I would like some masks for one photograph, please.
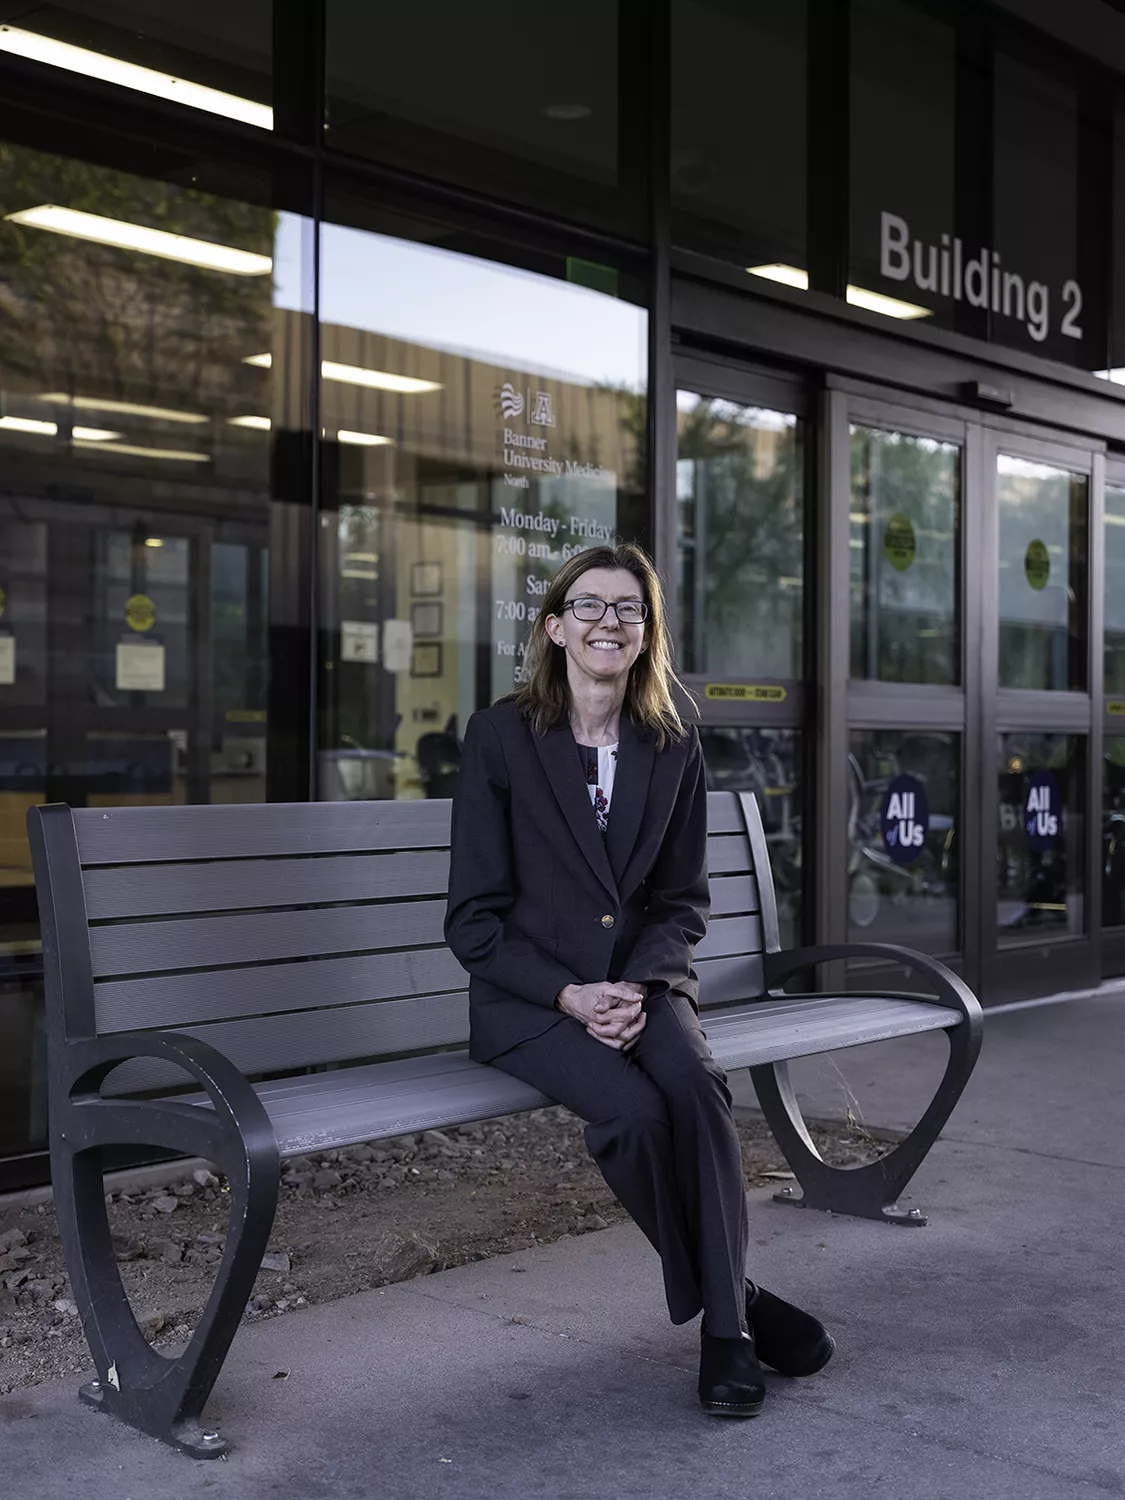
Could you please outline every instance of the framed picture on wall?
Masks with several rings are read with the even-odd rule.
[[[424,641],[414,643],[411,660],[411,676],[417,678],[442,676],[443,667],[442,644],[437,641]]]
[[[423,597],[440,595],[442,591],[442,566],[440,562],[417,562],[412,565],[411,576],[411,591],[413,595]]]
[[[443,632],[443,604],[439,599],[434,601],[414,602],[411,607],[411,620],[414,636],[418,638],[428,638],[441,637]]]

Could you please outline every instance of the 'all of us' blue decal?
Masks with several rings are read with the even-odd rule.
[[[917,778],[904,774],[896,777],[891,781],[884,794],[881,817],[882,838],[885,851],[896,863],[906,865],[916,860],[924,846],[929,826],[929,807],[924,785]]]

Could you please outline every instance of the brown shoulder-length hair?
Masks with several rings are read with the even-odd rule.
[[[559,616],[573,583],[592,569],[625,570],[633,575],[650,610],[645,626],[647,647],[631,668],[623,707],[633,724],[652,733],[660,750],[668,739],[680,739],[687,731],[674,699],[678,690],[688,697],[674,670],[661,581],[653,563],[644,550],[632,542],[589,548],[570,558],[555,575],[532,624],[524,658],[523,680],[513,697],[518,710],[540,736],[568,719],[570,700],[565,653],[558,649],[545,631],[548,616]]]

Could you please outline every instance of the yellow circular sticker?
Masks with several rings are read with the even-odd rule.
[[[1037,591],[1043,590],[1048,582],[1050,570],[1050,559],[1047,547],[1043,541],[1034,538],[1028,545],[1025,557],[1025,575],[1030,586]]]
[[[136,633],[144,633],[152,629],[156,619],[154,603],[149,596],[142,594],[135,594],[126,601],[125,610],[125,619],[130,628]]]
[[[915,532],[910,518],[902,513],[895,513],[887,521],[884,533],[884,552],[887,559],[896,571],[905,571],[911,566],[915,558],[916,548]]]

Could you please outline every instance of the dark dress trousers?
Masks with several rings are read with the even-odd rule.
[[[746,1209],[740,1150],[725,1075],[712,1058],[699,1024],[693,950],[706,931],[709,897],[706,863],[706,786],[697,730],[656,750],[654,736],[623,718],[607,834],[598,830],[574,736],[567,725],[537,736],[509,700],[473,715],[468,723],[453,810],[447,942],[470,976],[470,1055],[524,1079],[587,1120],[586,1143],[608,1184],[660,1254],[670,1315],[678,1323],[704,1310],[709,1333],[732,1338],[745,1328]],[[629,1052],[609,1048],[554,1006],[564,985],[608,980],[633,981],[645,987],[646,1026]]]

